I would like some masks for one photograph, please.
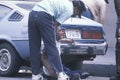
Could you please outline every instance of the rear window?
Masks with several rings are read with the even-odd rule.
[[[17,6],[26,10],[31,11],[35,4],[16,4]]]
[[[0,20],[2,20],[5,16],[6,18],[7,14],[9,14],[12,10],[12,9],[6,6],[2,5],[0,5]]]

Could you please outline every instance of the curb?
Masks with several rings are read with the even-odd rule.
[[[108,77],[115,76],[116,72],[115,73],[116,69],[116,66],[115,65],[111,65],[97,64],[83,64],[83,66],[82,70],[89,72],[92,76],[97,76],[104,77]]]

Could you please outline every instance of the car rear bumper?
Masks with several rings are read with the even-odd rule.
[[[105,41],[104,43],[96,44],[87,44],[89,43],[85,44],[86,43],[82,44],[60,44],[60,48],[62,55],[70,55],[70,54],[74,55],[78,54],[76,55],[105,55],[106,53],[107,48],[107,44]]]

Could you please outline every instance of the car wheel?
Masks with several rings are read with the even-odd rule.
[[[18,73],[18,71],[20,68],[20,58],[17,53],[16,51],[10,44],[6,43],[2,43],[0,46],[0,75],[3,76],[11,76],[17,73]]]

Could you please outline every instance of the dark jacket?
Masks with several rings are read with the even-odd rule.
[[[120,0],[114,0],[115,9],[116,11],[117,17],[120,17]]]

